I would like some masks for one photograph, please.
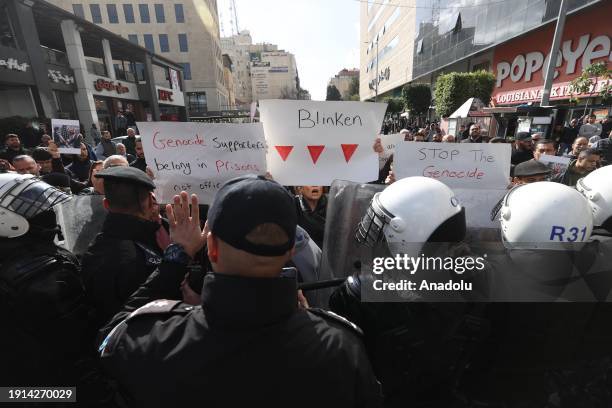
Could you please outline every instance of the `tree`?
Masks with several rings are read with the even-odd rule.
[[[280,94],[279,99],[286,99],[293,100],[298,99],[298,94],[296,89],[293,89],[288,86],[284,86],[281,90]]]
[[[348,91],[349,98],[352,100],[352,96],[355,95],[359,96],[359,90],[360,84],[358,75],[351,80]]]
[[[612,95],[612,84],[610,84],[610,79],[612,79],[612,70],[608,69],[606,62],[597,62],[599,63],[592,64],[583,69],[583,71],[580,76],[576,78],[570,83],[572,99],[573,101],[578,102],[579,99],[573,95],[580,94],[588,94],[592,97],[594,92],[596,96],[601,96],[604,104]],[[584,112],[585,115],[588,104],[588,98]],[[602,85],[598,92],[600,82]]]
[[[342,99],[341,95],[338,89],[333,85],[329,85],[327,88],[327,93],[326,100],[329,101],[341,101]]]
[[[421,116],[427,113],[431,104],[431,91],[429,85],[425,84],[408,84],[402,90],[402,97],[405,107],[410,111],[412,115]]]
[[[492,73],[485,71],[479,71],[470,73],[452,73],[440,75],[436,82],[436,87],[434,92],[436,109],[437,113],[442,117],[448,117],[468,99],[472,97],[479,98],[486,106],[490,102],[495,83],[495,77]]]
[[[388,104],[386,113],[388,114],[392,114],[401,113],[404,109],[404,100],[401,98],[396,98],[390,97],[384,100],[387,104]]]

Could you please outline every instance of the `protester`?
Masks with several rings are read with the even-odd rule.
[[[594,143],[592,147],[600,151],[602,156],[602,165],[606,166],[612,164],[612,129],[607,133],[607,137],[599,140],[595,143]]]
[[[572,119],[569,124],[570,125],[563,128],[563,132],[559,140],[559,154],[562,155],[569,151],[571,147],[578,135],[579,128],[577,119]]]
[[[104,179],[104,206],[108,212],[102,231],[83,257],[83,274],[88,297],[95,311],[94,323],[96,328],[102,327],[121,307],[128,298],[147,278],[159,263],[162,252],[156,241],[156,232],[160,226],[157,222],[151,221],[156,203],[152,192],[156,187],[145,174],[136,169],[122,166],[117,166],[102,170],[93,177]]]
[[[540,160],[541,156],[545,155],[549,155],[554,156],[556,151],[554,145],[554,141],[547,139],[540,139],[535,145],[533,153],[533,158],[536,160]]]
[[[511,157],[511,164],[516,165],[529,160],[533,159],[533,148],[531,136],[528,132],[518,132],[515,137],[514,147],[514,151]]]
[[[136,147],[136,143],[137,139],[135,130],[132,128],[128,128],[127,131],[127,138],[124,139],[123,142],[126,148],[127,153],[133,155],[133,156],[137,156]]]
[[[284,277],[282,268],[291,257],[297,221],[293,199],[283,187],[262,177],[246,176],[228,181],[218,192],[211,207],[205,229],[200,231],[197,196],[191,197],[191,214],[187,192],[175,197],[173,206],[167,206],[173,244],[166,249],[159,269],[130,299],[104,331],[109,334],[100,346],[103,365],[116,377],[129,400],[140,407],[189,406],[194,399],[207,406],[278,406],[311,407],[319,405],[324,395],[325,405],[337,407],[380,406],[380,391],[358,333],[349,322],[321,310],[299,308],[295,277]],[[205,245],[214,271],[205,277],[202,295],[202,307],[189,306],[172,299],[179,299],[177,291],[191,259]]]
[[[595,149],[588,148],[580,152],[576,160],[571,161],[567,169],[552,180],[569,186],[575,186],[578,180],[596,169],[600,160],[600,153]]]
[[[418,142],[424,142],[426,138],[425,131],[421,129],[414,135],[413,141]]]
[[[0,159],[6,160],[11,163],[13,159],[17,156],[23,155],[27,153],[22,146],[18,135],[10,133],[4,136],[4,149],[0,153]]]
[[[52,137],[47,134],[43,134],[41,137],[41,141],[39,145],[39,147],[48,147],[50,142],[52,141]]]
[[[571,146],[571,148],[567,153],[562,156],[564,157],[568,157],[573,160],[577,159],[580,152],[588,148],[588,142],[587,138],[583,137],[577,137],[574,141]]]
[[[541,181],[545,181],[550,177],[551,171],[549,167],[537,160],[528,160],[518,164],[514,167],[512,185],[528,184]]]
[[[450,134],[448,134],[442,137],[442,142],[445,143],[455,143],[455,136]]]
[[[120,155],[112,155],[104,160],[103,163],[103,168],[105,169],[113,167],[129,167],[129,163],[128,163],[126,158]]]
[[[87,187],[80,192],[79,195],[104,195],[104,184],[103,179],[97,178],[95,176],[99,171],[103,170],[103,161],[96,161],[91,164],[87,185]]]
[[[413,141],[413,135],[411,131],[407,129],[401,129],[399,133],[403,135],[404,135],[404,141]]]
[[[30,149],[36,147],[40,142],[40,136],[33,126],[31,122],[27,122],[25,126],[21,131],[19,137],[23,144],[24,148]]]
[[[16,156],[13,160],[13,164],[15,171],[19,174],[29,174],[35,176],[40,176],[40,167],[32,157],[27,155]]]
[[[131,163],[136,159],[135,156],[131,155],[132,154],[127,154],[125,145],[122,143],[117,143],[116,146],[117,154],[125,157],[128,162]]]
[[[601,135],[602,130],[602,126],[600,123],[596,123],[596,115],[591,113],[588,117],[588,122],[586,122],[580,127],[579,132],[579,136],[588,138],[590,144],[595,142],[599,139],[599,135]]]
[[[472,124],[469,129],[469,137],[466,139],[462,140],[462,143],[481,143],[483,142],[483,138],[481,134],[481,130],[480,125],[476,124]]]
[[[327,201],[327,197],[323,190],[323,186],[302,186],[297,188],[297,194],[295,198],[296,206],[298,217],[298,225],[305,229],[316,244],[321,248],[323,247]]]
[[[102,136],[100,143],[96,145],[95,151],[96,155],[99,160],[104,160],[108,157],[117,154],[116,147],[115,143],[111,139],[111,133],[108,131],[104,131],[101,136]]]
[[[123,114],[122,111],[118,111],[116,116],[115,119],[115,125],[116,135],[121,136],[125,135],[127,126],[127,120]]]
[[[91,128],[89,134],[91,139],[93,140],[94,146],[96,146],[100,143],[101,139],[101,134],[99,130],[97,129],[97,125],[94,123],[92,123]]]
[[[72,164],[68,165],[66,168],[66,172],[70,177],[79,181],[83,183],[87,183],[91,165],[93,161],[90,159],[89,152],[85,143],[81,143],[80,148],[81,150],[80,155],[74,155]]]
[[[130,166],[138,169],[146,173],[147,171],[147,166],[141,139],[138,137],[135,141],[135,146],[136,158],[134,161],[130,162]]]

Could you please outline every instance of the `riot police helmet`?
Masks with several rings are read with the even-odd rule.
[[[593,222],[594,226],[603,228],[612,232],[612,166],[605,166],[590,173],[586,176],[578,180],[575,188],[586,197],[591,208],[593,216]]]

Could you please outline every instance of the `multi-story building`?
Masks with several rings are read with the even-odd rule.
[[[126,0],[107,0],[103,2],[96,0],[51,0],[50,2],[148,49],[181,64],[184,69],[184,80],[189,114],[193,117],[206,116],[210,113],[221,110],[228,105],[228,93],[224,81],[222,55],[219,39],[219,22],[216,0],[180,0],[169,2],[158,0],[140,0],[133,2]]]
[[[239,108],[247,106],[253,101],[264,99],[299,99],[299,80],[296,61],[294,55],[283,50],[278,50],[278,45],[266,43],[253,44],[249,31],[243,30],[239,34],[221,39],[223,52],[228,54],[233,61],[234,73],[234,90],[236,97],[236,103]]]
[[[0,0],[0,119],[15,116],[30,121],[35,128],[39,124],[31,121],[34,116],[44,123],[53,118],[79,120],[87,136],[94,123],[101,130],[108,130],[119,137],[116,120],[120,112],[129,117],[127,125],[134,126],[136,121],[186,120],[181,66],[163,56],[154,53],[46,1]]]
[[[479,0],[404,0],[400,2],[364,2],[361,6],[361,37],[362,43],[361,62],[361,82],[360,95],[362,100],[374,100],[376,81],[367,83],[372,77],[372,67],[378,66],[378,96],[398,96],[406,83],[428,83],[434,88],[438,76],[444,73],[489,70],[497,76],[491,104],[505,106],[540,102],[545,72],[561,0],[520,0],[493,2],[483,2]],[[612,2],[608,0],[573,0],[568,3],[566,19],[557,60],[550,100],[556,111],[557,124],[582,114],[587,108],[604,118],[612,109],[597,97],[597,92],[582,96],[580,106],[570,104],[571,92],[568,83],[578,76],[586,66],[596,62],[605,62],[609,68],[612,64],[610,17],[612,13]],[[407,38],[409,50],[404,50],[402,40]],[[378,54],[372,52],[377,42],[379,49]],[[606,82],[600,81],[597,88],[602,88]]]
[[[329,82],[328,81],[328,86],[331,85],[335,86],[339,91],[342,96],[342,100],[348,100],[350,96],[349,91],[351,84],[354,79],[358,79],[360,73],[359,69],[344,69],[340,71],[339,70],[338,74],[331,78]]]
[[[231,110],[236,108],[236,101],[234,91],[235,87],[234,78],[233,63],[231,59],[228,54],[223,54],[224,79],[227,86],[228,92],[228,106],[223,109]]]

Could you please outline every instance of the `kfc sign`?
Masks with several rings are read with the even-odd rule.
[[[171,91],[166,90],[158,89],[158,99],[161,101],[173,101],[173,92]]]
[[[584,34],[577,39],[567,40],[562,43],[561,49],[557,55],[555,63],[555,68],[560,68],[564,66],[562,70],[556,69],[554,75],[555,80],[559,75],[561,71],[567,75],[578,74],[577,70],[578,62],[581,61],[581,67],[586,67],[593,62],[602,58],[606,58],[612,60],[610,36],[606,35],[592,36],[589,34]],[[528,53],[516,55],[512,61],[504,61],[498,62],[496,67],[497,75],[496,87],[501,87],[504,80],[509,79],[515,83],[521,81],[530,82],[536,73],[544,77],[550,54],[545,57],[543,52],[537,51],[533,51]]]
[[[120,94],[126,93],[130,92],[129,88],[120,84],[119,81],[116,85],[114,82],[101,79],[97,79],[94,83],[94,88],[99,91],[105,90],[113,92],[114,91]]]

